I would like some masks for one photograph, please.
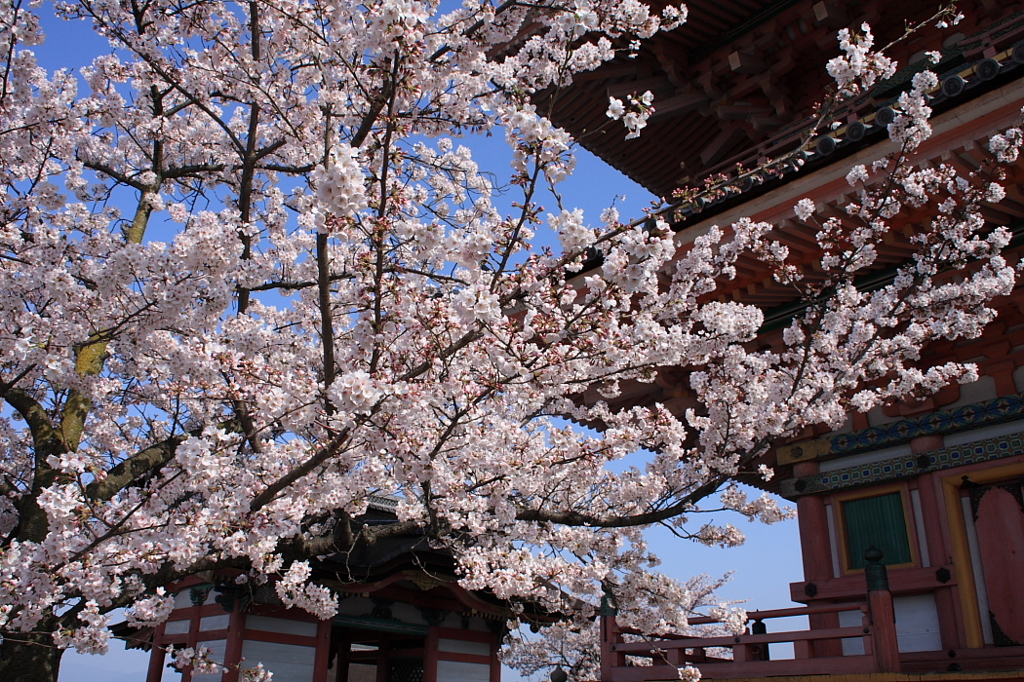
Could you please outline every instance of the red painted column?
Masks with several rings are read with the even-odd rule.
[[[313,682],[326,682],[328,673],[329,656],[330,652],[331,620],[322,620],[318,623],[316,652],[314,665]]]
[[[824,496],[816,495],[807,495],[797,499],[798,520],[805,581],[810,582],[832,579],[831,545]],[[840,640],[817,640],[808,644],[806,654],[810,657],[842,656],[842,645]],[[809,625],[812,630],[839,628],[838,615],[834,613],[813,615],[809,617]],[[801,462],[794,466],[794,476],[801,477],[817,473],[819,469],[817,462]]]
[[[228,631],[226,642],[224,664],[228,671],[222,677],[222,682],[237,682],[239,678],[239,668],[241,661],[244,632],[245,614],[239,610],[238,603],[234,602],[232,606],[233,610],[230,616]]]
[[[423,682],[437,682],[438,650],[438,627],[432,625],[429,628],[424,647],[424,673]]]
[[[868,600],[871,611],[872,623],[873,645],[876,663],[879,672],[900,672],[900,665],[893,604],[891,594],[888,590],[869,590],[868,595]]]
[[[609,613],[601,615],[601,682],[611,682],[614,678],[614,669],[625,666],[625,654],[613,651],[612,646],[621,640],[615,615]]]
[[[390,649],[389,642],[386,636],[382,636],[378,645],[378,653],[376,675],[376,682],[387,682],[387,672],[390,655]],[[427,682],[425,674],[424,682]],[[436,671],[436,663],[435,668]]]
[[[336,668],[335,677],[335,682],[348,682],[350,662],[351,642],[346,638],[339,642],[335,664]]]
[[[918,478],[918,493],[920,498],[923,523],[932,566],[937,572],[942,567],[953,563],[952,550],[944,528],[946,510],[937,474],[927,472]],[[940,626],[940,635],[943,648],[947,650],[965,647],[967,643],[962,626],[957,588],[950,586],[940,586],[933,592]]]
[[[496,634],[490,645],[491,670],[490,671],[490,682],[501,682],[501,664],[498,658],[498,653],[501,643]]]
[[[800,497],[797,501],[798,520],[805,581],[830,579],[832,566],[828,523],[823,497],[814,495]]]
[[[872,546],[865,554],[867,564],[864,571],[866,582],[868,601],[872,623],[872,646],[878,672],[900,672],[900,664],[894,611],[891,593],[889,589],[886,567],[881,563],[882,552]]]
[[[164,624],[162,623],[154,630],[153,641],[147,674],[147,682],[159,682],[161,681],[166,653],[166,649],[164,645],[158,645],[157,643],[164,633]]]
[[[952,552],[943,529],[942,521],[946,514],[945,503],[941,496],[940,489],[934,473],[925,473],[918,478],[918,494],[921,502],[922,518],[931,564],[936,567],[952,563]]]

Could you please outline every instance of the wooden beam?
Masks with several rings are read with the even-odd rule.
[[[607,93],[609,97],[621,98],[635,93],[640,94],[649,90],[653,92],[675,89],[666,76],[661,75],[609,85],[607,88]]]
[[[679,56],[685,54],[676,44],[671,44],[663,37],[667,34],[660,34],[651,41],[650,47],[669,80],[677,88],[684,88],[689,84],[684,63],[679,60]]]
[[[704,93],[696,92],[675,95],[661,100],[656,99],[654,103],[655,111],[651,116],[649,121],[654,122],[692,111],[709,102],[710,101]]]
[[[707,70],[695,79],[695,82],[700,85],[708,96],[713,99],[718,99],[722,96],[722,92],[715,84],[715,75],[711,70]]]
[[[770,115],[768,116],[752,116],[749,120],[753,128],[759,132],[770,133],[775,131],[782,127],[787,121],[779,116]]]
[[[713,107],[714,110],[718,117],[724,120],[751,120],[755,117],[766,117],[775,114],[774,108],[768,104],[760,105],[749,103],[734,103],[730,104],[721,104]]]
[[[718,160],[730,147],[744,135],[744,132],[740,126],[735,124],[726,124],[722,129],[720,133],[706,145],[700,155],[702,163],[707,166]]]
[[[832,28],[842,28],[847,27],[850,23],[850,19],[840,3],[833,0],[823,0],[813,6],[813,11],[816,19],[819,23]]]
[[[615,78],[630,77],[635,77],[639,75],[639,63],[630,64],[620,66],[610,65],[602,66],[593,70],[580,73],[573,76],[574,83],[596,80],[607,80]]]
[[[742,52],[737,51],[731,53],[728,58],[729,66],[733,72],[743,74],[756,74],[765,71],[767,67],[764,61],[752,55]]]

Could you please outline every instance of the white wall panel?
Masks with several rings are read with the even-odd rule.
[[[942,648],[938,615],[933,594],[905,596],[893,598],[896,623],[898,646],[900,652],[936,651]]]
[[[449,661],[438,661],[437,672],[437,682],[490,682],[490,666],[486,664]]]
[[[490,643],[474,641],[440,638],[438,641],[438,650],[445,652],[459,653],[484,656],[490,656],[491,652],[491,648]]]
[[[314,622],[261,616],[248,615],[245,624],[246,629],[251,630],[316,637],[318,625]]]
[[[925,651],[936,651],[942,649],[938,616],[933,594],[895,597],[893,601],[896,623],[898,650],[903,653]],[[865,651],[862,638],[842,639],[843,656],[863,655]],[[861,625],[861,611],[839,612],[840,627],[851,627]]]
[[[226,650],[226,640],[214,640],[210,641],[199,641],[197,647],[209,649],[211,653],[209,659],[217,663],[223,664]],[[192,675],[192,682],[221,682],[223,671],[214,674]]]
[[[865,655],[864,639],[861,636],[856,638],[847,638],[841,640],[843,655],[848,656]],[[859,610],[853,611],[844,611],[838,613],[840,627],[850,627],[861,626],[863,623],[863,613]]]
[[[191,620],[180,620],[178,621],[170,621],[165,624],[165,634],[170,635],[184,634],[189,631]]]
[[[226,613],[213,616],[204,617],[200,619],[200,631],[207,631],[225,629],[229,628],[230,618],[230,614]]]
[[[253,668],[260,663],[273,674],[273,682],[312,682],[315,662],[315,647],[247,640],[243,644],[242,654],[243,660],[240,666],[244,669]]]
[[[174,595],[174,609],[188,608],[193,606],[190,595],[191,593],[191,589],[187,588],[179,591]]]

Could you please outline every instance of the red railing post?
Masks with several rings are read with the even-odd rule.
[[[866,563],[865,570],[868,601],[872,624],[872,647],[879,672],[900,672],[900,664],[893,603],[888,583],[886,567],[881,563],[882,552],[873,546],[865,552]]]
[[[762,635],[767,634],[767,627],[763,621],[764,620],[756,619],[752,624],[750,629],[752,634],[757,635]],[[770,655],[769,644],[764,643],[759,646],[758,656],[758,660],[766,661],[770,660]]]
[[[862,614],[861,622],[865,632],[872,632],[871,627],[871,614],[870,605],[868,603],[861,608]],[[873,634],[860,638],[863,643],[864,651],[865,655],[874,657],[875,648]]]
[[[794,659],[809,659],[815,657],[814,644],[812,641],[806,640],[796,640],[793,642],[794,654]]]
[[[622,640],[616,618],[616,610],[611,604],[607,596],[602,599],[601,614],[601,633],[600,672],[601,682],[613,682],[615,678],[614,667],[625,667],[625,654],[614,651],[613,646]]]

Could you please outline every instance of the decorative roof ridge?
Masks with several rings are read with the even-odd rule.
[[[399,496],[388,494],[371,494],[368,496],[369,508],[374,509],[379,511],[392,512],[396,510],[400,500]]]

